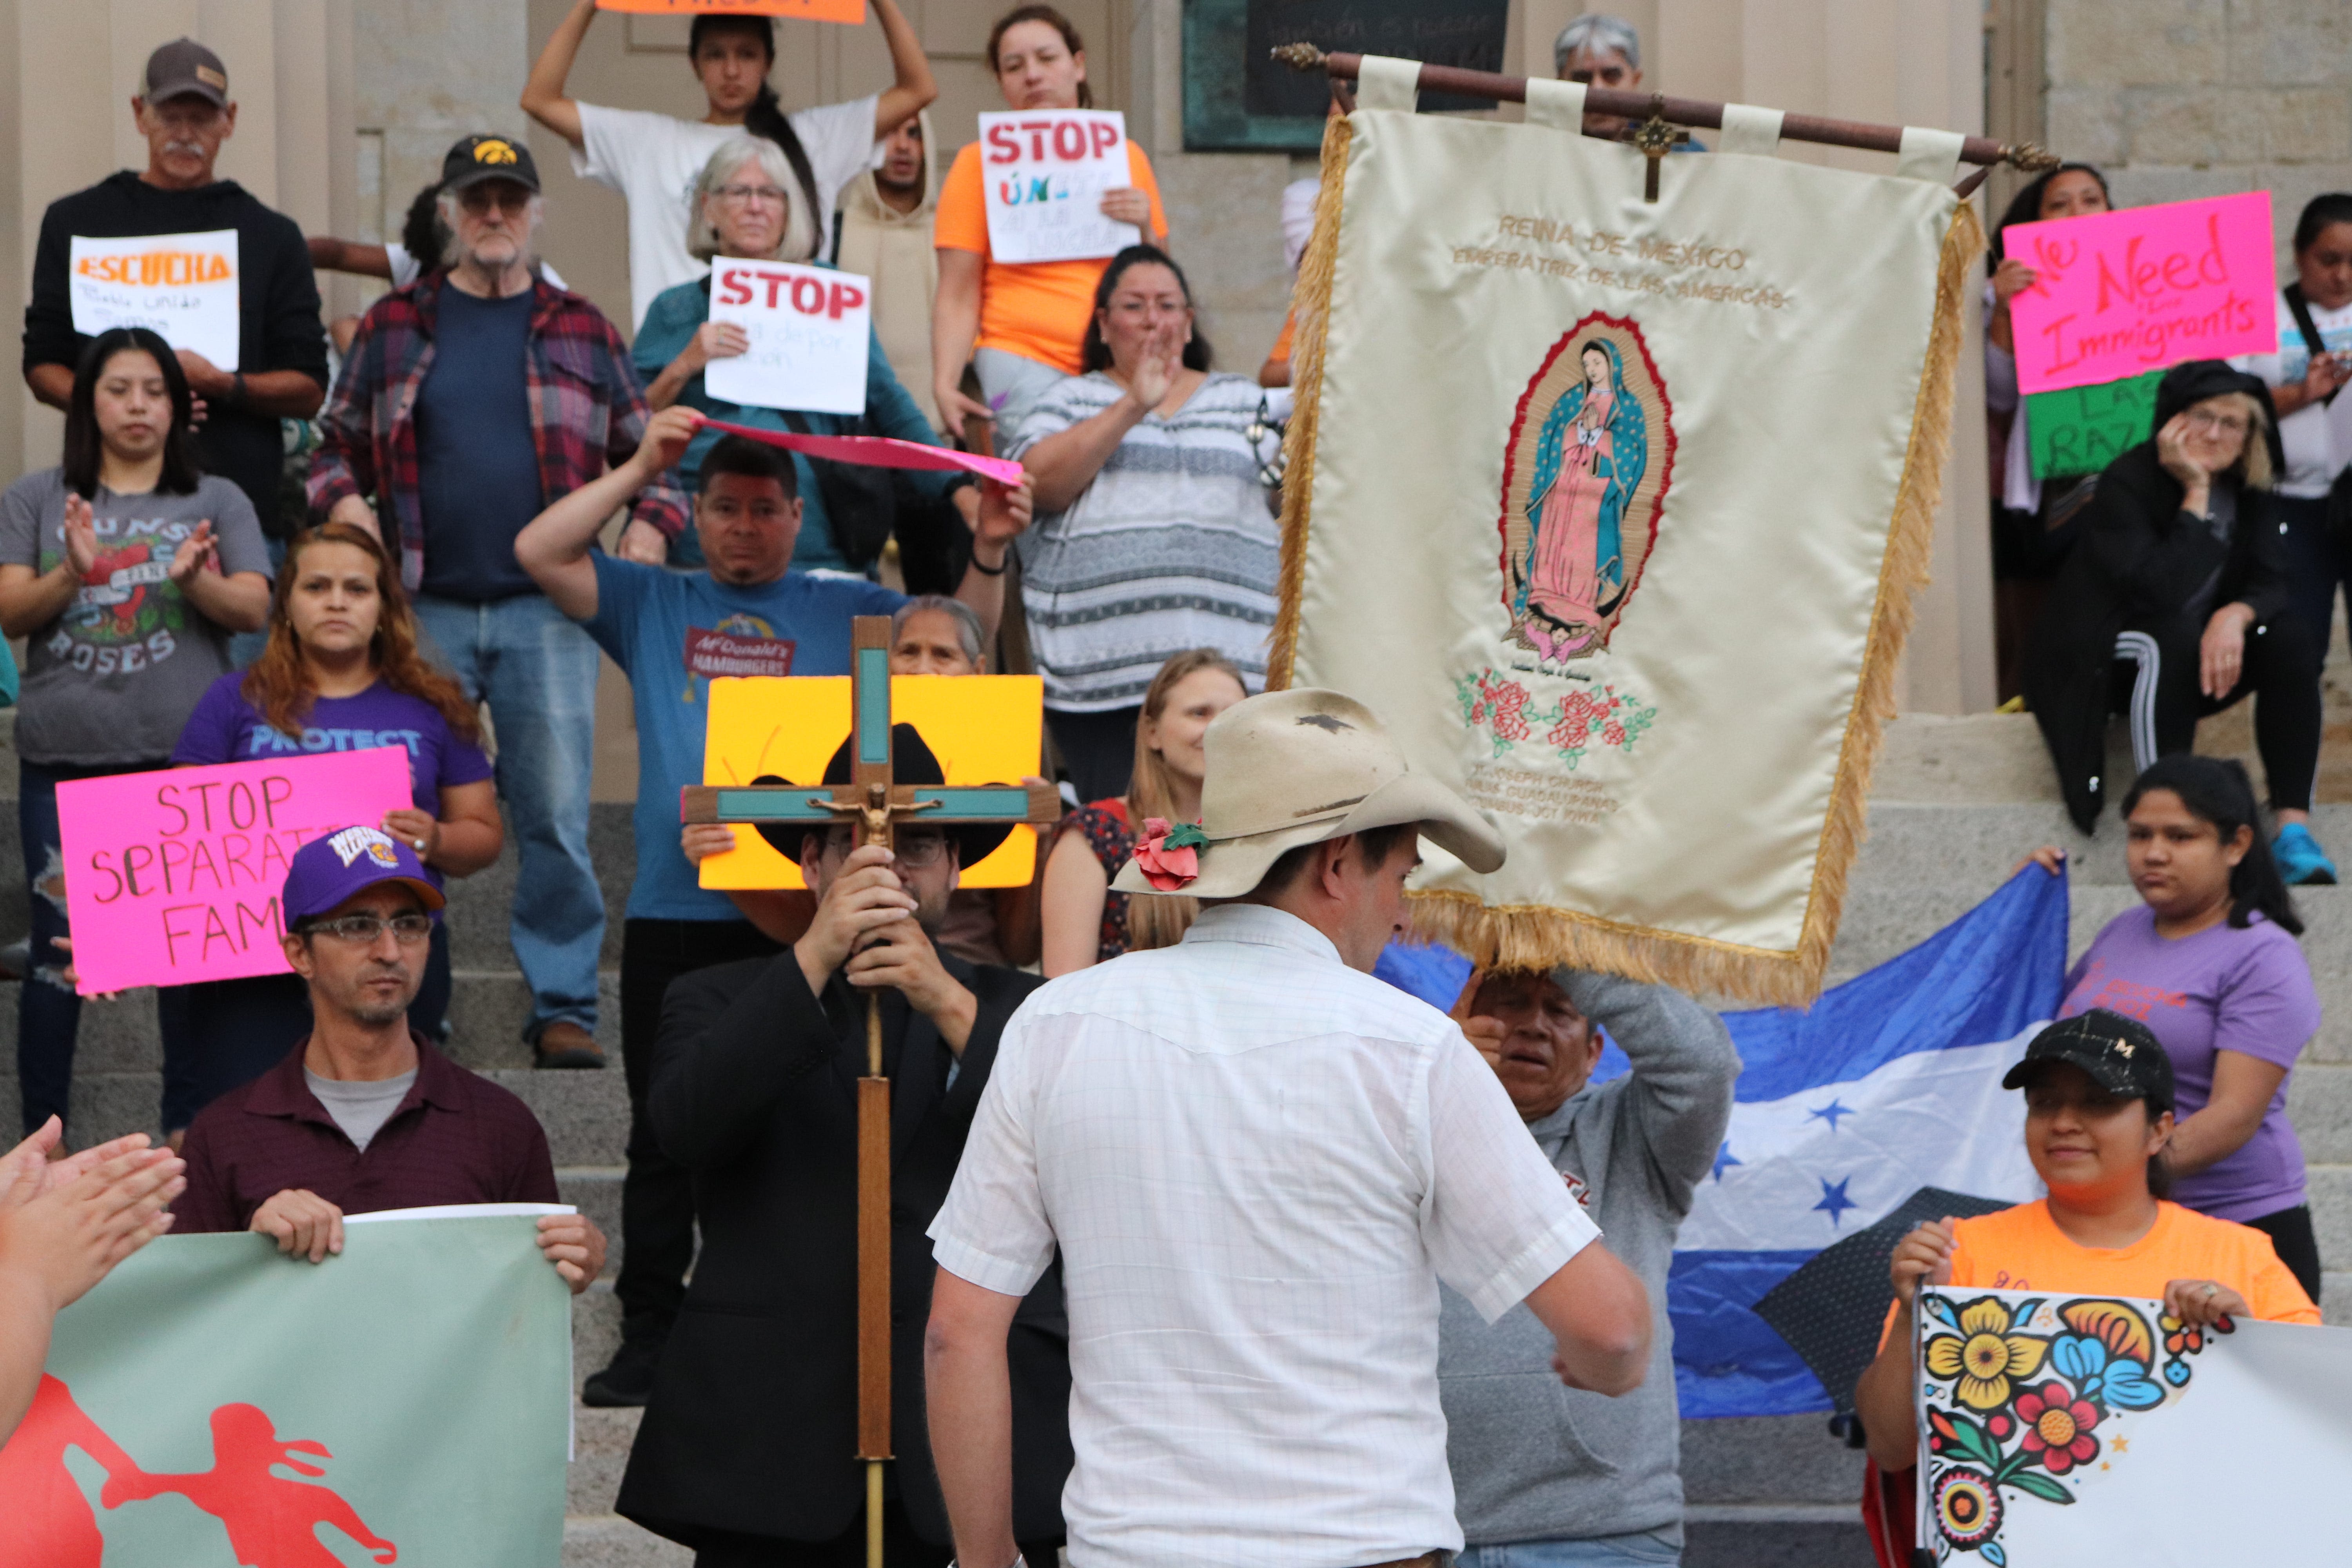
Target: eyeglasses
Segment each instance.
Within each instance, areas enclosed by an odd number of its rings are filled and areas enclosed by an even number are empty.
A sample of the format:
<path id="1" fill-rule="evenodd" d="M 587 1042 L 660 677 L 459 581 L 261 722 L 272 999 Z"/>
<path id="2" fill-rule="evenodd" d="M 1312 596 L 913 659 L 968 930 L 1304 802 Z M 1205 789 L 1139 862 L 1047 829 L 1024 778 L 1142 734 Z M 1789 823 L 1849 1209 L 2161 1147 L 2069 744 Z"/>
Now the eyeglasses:
<path id="1" fill-rule="evenodd" d="M 775 186 L 730 184 L 715 188 L 712 194 L 723 201 L 735 205 L 767 205 L 782 207 L 788 205 L 789 198 L 786 192 Z"/>
<path id="2" fill-rule="evenodd" d="M 527 210 L 532 195 L 520 185 L 486 182 L 466 188 L 459 195 L 459 204 L 465 211 L 478 216 L 487 214 L 494 205 L 506 213 L 518 214 Z"/>
<path id="3" fill-rule="evenodd" d="M 306 929 L 309 933 L 325 933 L 354 945 L 372 945 L 378 942 L 388 925 L 402 946 L 414 946 L 429 939 L 434 924 L 427 913 L 407 912 L 388 918 L 373 913 L 359 913 L 310 922 Z"/>
<path id="4" fill-rule="evenodd" d="M 2215 434 L 2242 436 L 2249 431 L 2249 423 L 2243 416 L 2221 415 L 2202 410 L 2189 412 L 2187 416 L 2188 427 Z"/>
<path id="5" fill-rule="evenodd" d="M 896 837 L 893 847 L 894 858 L 898 864 L 916 868 L 927 868 L 939 862 L 948 850 L 948 841 L 944 836 L 934 833 L 901 833 Z M 827 837 L 826 848 L 828 853 L 845 855 L 853 848 L 850 834 L 843 830 L 837 830 Z"/>

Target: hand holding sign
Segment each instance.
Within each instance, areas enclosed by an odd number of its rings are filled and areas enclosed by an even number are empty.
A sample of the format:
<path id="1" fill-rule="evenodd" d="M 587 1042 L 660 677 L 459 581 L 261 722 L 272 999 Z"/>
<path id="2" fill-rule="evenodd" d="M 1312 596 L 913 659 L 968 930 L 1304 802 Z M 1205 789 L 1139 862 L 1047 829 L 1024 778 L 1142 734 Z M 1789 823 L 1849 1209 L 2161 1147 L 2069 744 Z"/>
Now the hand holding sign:
<path id="1" fill-rule="evenodd" d="M 68 262 L 68 292 L 75 331 L 92 337 L 116 327 L 146 327 L 157 332 L 175 349 L 193 351 L 221 372 L 239 368 L 240 339 L 239 247 L 236 229 L 212 232 L 106 238 L 71 237 Z"/>
<path id="2" fill-rule="evenodd" d="M 1139 242 L 1150 216 L 1149 196 L 1133 186 L 1122 115 L 1115 111 L 1050 110 L 980 114 L 984 206 L 992 260 L 1016 264 L 1105 258 Z"/>
<path id="3" fill-rule="evenodd" d="M 703 374 L 710 396 L 744 405 L 854 415 L 865 410 L 871 331 L 871 287 L 865 277 L 789 263 L 720 258 L 713 261 L 710 324 L 740 331 L 746 345 L 740 353 L 710 361 Z"/>

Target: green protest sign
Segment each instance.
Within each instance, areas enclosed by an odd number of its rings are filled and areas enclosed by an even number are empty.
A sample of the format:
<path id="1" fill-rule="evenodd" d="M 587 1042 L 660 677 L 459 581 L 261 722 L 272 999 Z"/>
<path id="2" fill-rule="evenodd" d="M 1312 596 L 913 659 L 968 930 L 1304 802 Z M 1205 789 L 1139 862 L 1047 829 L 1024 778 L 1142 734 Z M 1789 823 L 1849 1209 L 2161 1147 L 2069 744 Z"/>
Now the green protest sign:
<path id="1" fill-rule="evenodd" d="M 2032 475 L 2038 479 L 2097 473 L 2126 449 L 2149 437 L 2159 371 L 2117 381 L 2031 395 L 2025 398 Z"/>
<path id="2" fill-rule="evenodd" d="M 448 1214 L 348 1225 L 344 1252 L 313 1267 L 254 1234 L 167 1237 L 143 1249 L 60 1318 L 38 1396 L 0 1459 L 0 1568 L 333 1568 L 363 1563 L 559 1568 L 562 1553 L 570 1412 L 569 1291 L 538 1249 L 531 1215 Z"/>

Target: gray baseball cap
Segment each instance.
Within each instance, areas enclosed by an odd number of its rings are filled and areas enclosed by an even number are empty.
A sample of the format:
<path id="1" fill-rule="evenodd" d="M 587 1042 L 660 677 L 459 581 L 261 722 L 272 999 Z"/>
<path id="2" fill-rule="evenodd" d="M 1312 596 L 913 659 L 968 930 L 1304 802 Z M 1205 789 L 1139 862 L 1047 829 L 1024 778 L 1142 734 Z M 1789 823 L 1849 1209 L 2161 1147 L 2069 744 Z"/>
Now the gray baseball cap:
<path id="1" fill-rule="evenodd" d="M 149 103 L 160 103 L 181 96 L 201 97 L 220 109 L 227 104 L 228 80 L 224 63 L 213 50 L 184 36 L 156 48 L 151 55 L 145 67 L 143 96 Z"/>

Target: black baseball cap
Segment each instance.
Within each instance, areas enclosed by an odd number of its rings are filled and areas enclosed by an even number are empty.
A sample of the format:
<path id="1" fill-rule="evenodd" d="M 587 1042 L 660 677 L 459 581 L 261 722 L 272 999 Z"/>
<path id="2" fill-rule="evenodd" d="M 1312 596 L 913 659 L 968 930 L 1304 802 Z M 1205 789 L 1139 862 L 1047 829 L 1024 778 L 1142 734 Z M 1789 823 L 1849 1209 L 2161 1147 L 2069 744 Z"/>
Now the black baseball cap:
<path id="1" fill-rule="evenodd" d="M 442 189 L 453 192 L 492 179 L 507 180 L 521 185 L 537 195 L 541 189 L 533 157 L 521 140 L 486 134 L 474 134 L 462 139 L 450 149 L 444 161 Z"/>
<path id="2" fill-rule="evenodd" d="M 228 80 L 224 63 L 215 52 L 192 38 L 182 37 L 155 49 L 145 64 L 143 98 L 151 104 L 185 96 L 201 97 L 218 108 L 226 106 Z"/>
<path id="3" fill-rule="evenodd" d="M 2175 1108 L 2176 1093 L 2173 1068 L 2160 1041 L 2145 1024 L 2105 1009 L 2095 1008 L 2048 1026 L 2029 1044 L 2024 1058 L 2006 1073 L 2001 1087 L 2011 1090 L 2030 1085 L 2043 1064 L 2063 1063 L 2077 1067 L 2110 1095 L 2146 1100 L 2151 1116 Z"/>

